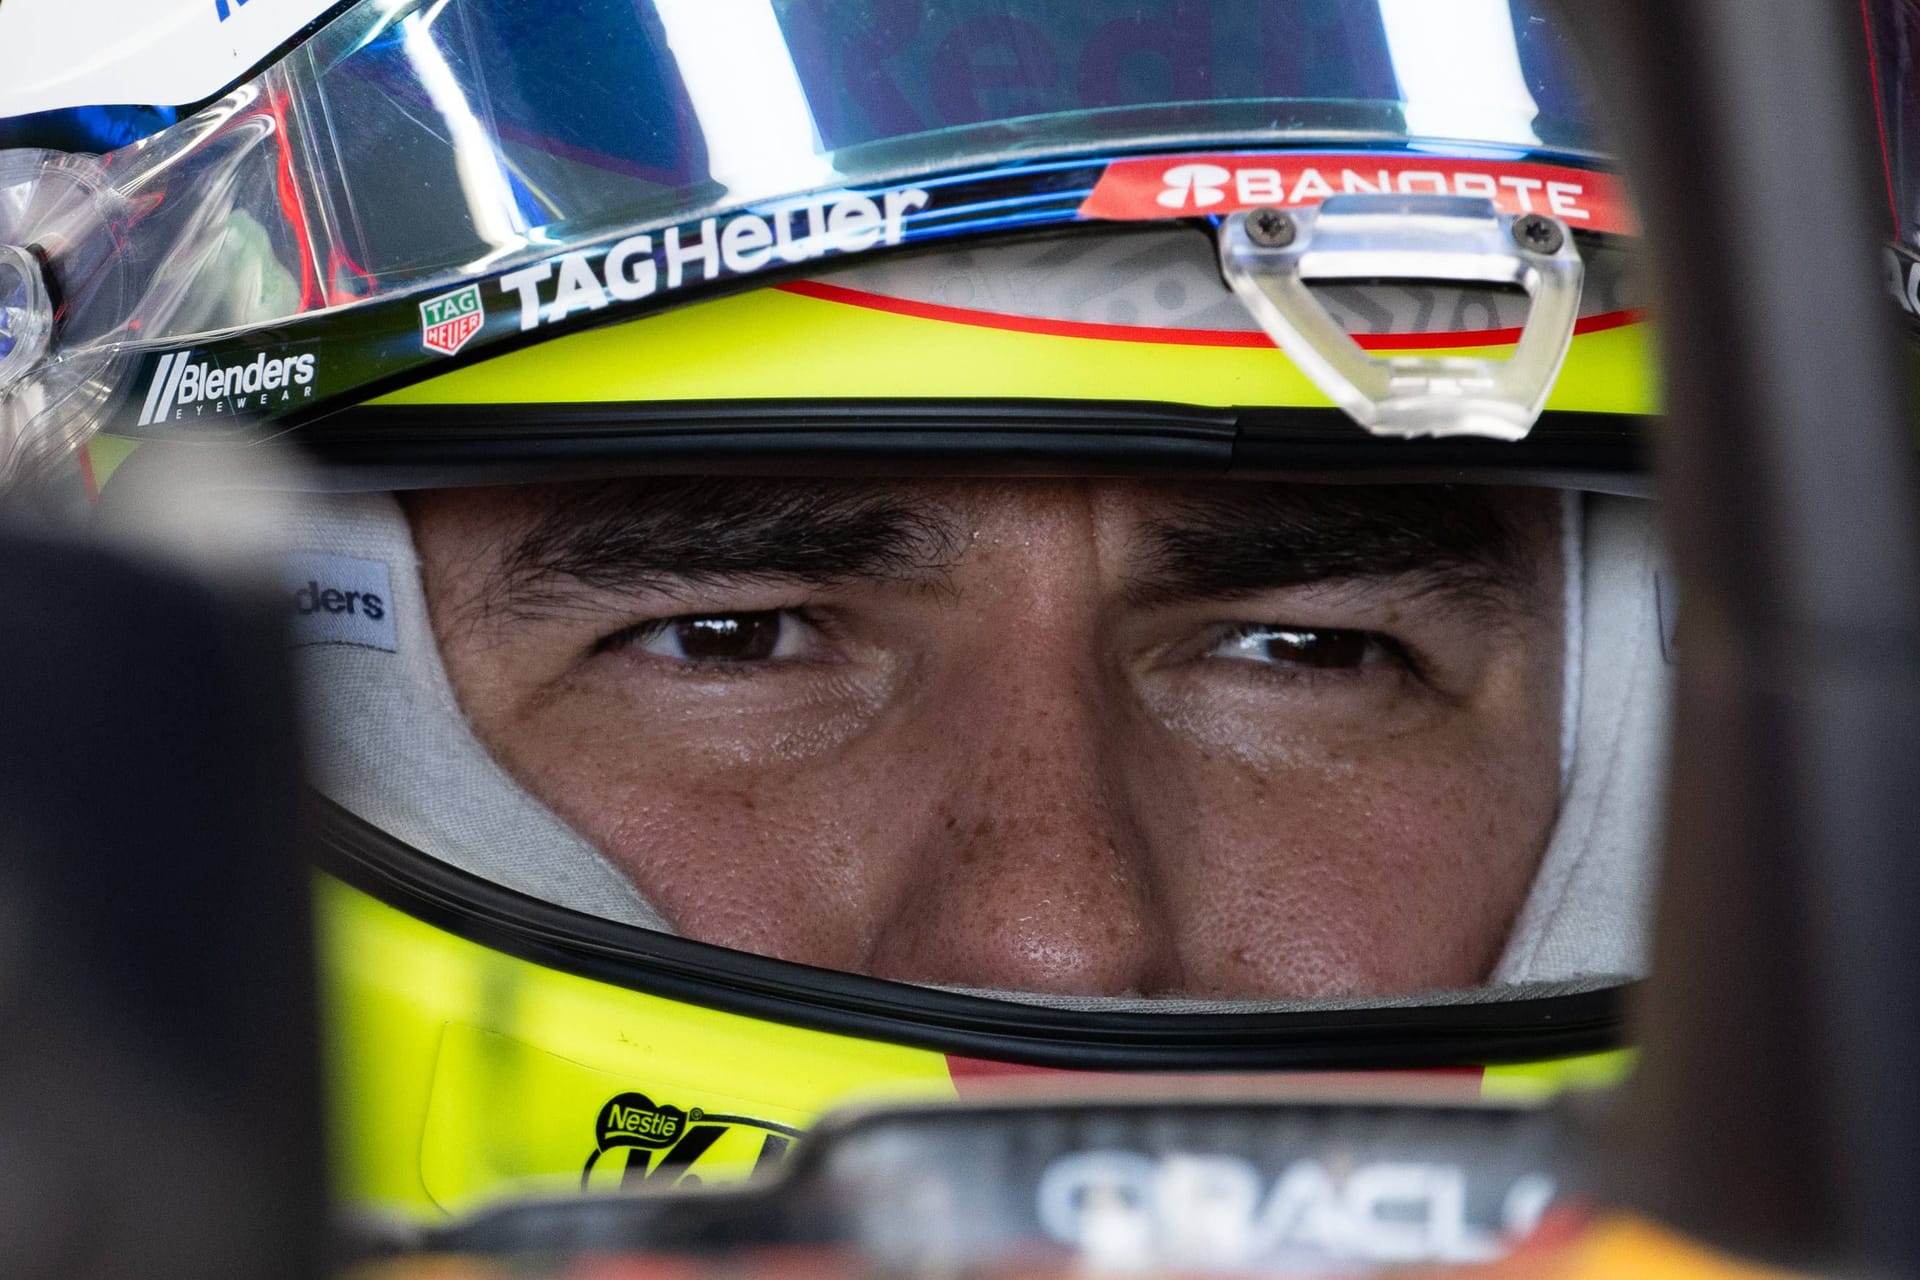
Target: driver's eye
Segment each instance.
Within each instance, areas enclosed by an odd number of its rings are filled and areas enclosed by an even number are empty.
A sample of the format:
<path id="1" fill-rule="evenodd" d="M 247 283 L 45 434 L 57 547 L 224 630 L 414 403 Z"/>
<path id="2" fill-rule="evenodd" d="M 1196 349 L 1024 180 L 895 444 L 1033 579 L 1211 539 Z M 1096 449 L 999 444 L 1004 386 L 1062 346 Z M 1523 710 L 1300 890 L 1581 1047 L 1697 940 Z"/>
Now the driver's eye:
<path id="1" fill-rule="evenodd" d="M 1349 669 L 1397 659 L 1397 645 L 1391 639 L 1373 632 L 1344 629 L 1288 627 L 1254 624 L 1234 629 L 1211 650 L 1208 656 L 1285 667 L 1326 670 Z"/>
<path id="2" fill-rule="evenodd" d="M 803 648 L 804 624 L 791 610 L 775 610 L 745 613 L 683 616 L 652 621 L 613 639 L 608 648 L 623 643 L 660 657 L 689 662 L 746 663 L 793 656 Z"/>

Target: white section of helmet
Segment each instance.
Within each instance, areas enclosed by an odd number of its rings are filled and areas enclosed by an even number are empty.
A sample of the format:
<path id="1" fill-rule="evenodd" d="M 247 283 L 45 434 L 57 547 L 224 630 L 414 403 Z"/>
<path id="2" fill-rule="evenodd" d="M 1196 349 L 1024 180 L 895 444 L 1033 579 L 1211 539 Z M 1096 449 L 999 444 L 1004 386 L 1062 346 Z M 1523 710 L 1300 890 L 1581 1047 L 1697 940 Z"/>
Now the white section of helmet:
<path id="1" fill-rule="evenodd" d="M 112 103 L 185 106 L 219 95 L 336 4 L 338 0 L 9 0 L 0 7 L 0 48 L 8 52 L 5 78 L 0 78 L 0 117 Z"/>

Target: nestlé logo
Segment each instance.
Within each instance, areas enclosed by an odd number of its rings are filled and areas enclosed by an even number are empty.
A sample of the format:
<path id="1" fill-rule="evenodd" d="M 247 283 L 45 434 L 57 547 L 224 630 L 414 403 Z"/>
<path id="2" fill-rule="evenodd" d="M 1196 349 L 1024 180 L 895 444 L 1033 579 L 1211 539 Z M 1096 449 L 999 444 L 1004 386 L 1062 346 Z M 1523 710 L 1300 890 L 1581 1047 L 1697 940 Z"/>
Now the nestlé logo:
<path id="1" fill-rule="evenodd" d="M 601 1152 L 622 1146 L 662 1149 L 671 1146 L 680 1135 L 689 1118 L 686 1111 L 670 1106 L 656 1106 L 645 1094 L 627 1092 L 615 1096 L 601 1109 L 596 1126 L 598 1144 Z"/>
<path id="2" fill-rule="evenodd" d="M 147 426 L 170 421 L 183 421 L 205 417 L 210 410 L 217 415 L 246 412 L 296 400 L 312 399 L 318 370 L 317 357 L 313 352 L 272 358 L 265 351 L 254 354 L 250 362 L 224 365 L 213 356 L 197 356 L 190 350 L 163 353 L 149 381 L 138 425 Z"/>

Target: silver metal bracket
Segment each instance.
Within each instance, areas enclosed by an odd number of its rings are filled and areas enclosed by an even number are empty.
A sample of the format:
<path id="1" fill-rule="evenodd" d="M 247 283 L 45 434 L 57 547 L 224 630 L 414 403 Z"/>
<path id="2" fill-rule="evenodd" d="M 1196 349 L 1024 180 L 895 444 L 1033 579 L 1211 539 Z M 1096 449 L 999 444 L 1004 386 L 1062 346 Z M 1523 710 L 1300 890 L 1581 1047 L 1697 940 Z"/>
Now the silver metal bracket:
<path id="1" fill-rule="evenodd" d="M 1360 194 L 1331 197 L 1314 210 L 1257 209 L 1227 217 L 1220 232 L 1221 264 L 1228 283 L 1267 334 L 1320 389 L 1370 433 L 1390 437 L 1479 436 L 1511 441 L 1525 438 L 1538 418 L 1567 353 L 1578 317 L 1584 267 L 1572 237 L 1559 221 L 1536 214 L 1504 215 L 1486 198 L 1434 195 Z M 1435 355 L 1371 355 L 1337 323 L 1306 286 L 1313 281 L 1442 281 L 1520 287 L 1530 296 L 1530 310 L 1513 353 L 1507 359 Z"/>

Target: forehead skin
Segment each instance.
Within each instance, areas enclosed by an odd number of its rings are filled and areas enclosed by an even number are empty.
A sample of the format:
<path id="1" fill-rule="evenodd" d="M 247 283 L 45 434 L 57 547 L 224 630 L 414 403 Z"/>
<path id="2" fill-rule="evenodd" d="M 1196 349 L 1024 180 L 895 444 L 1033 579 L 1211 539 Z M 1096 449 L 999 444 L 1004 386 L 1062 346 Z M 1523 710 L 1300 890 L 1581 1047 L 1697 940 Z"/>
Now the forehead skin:
<path id="1" fill-rule="evenodd" d="M 1045 992 L 1229 997 L 1398 993 L 1471 986 L 1485 979 L 1530 885 L 1557 813 L 1563 605 L 1557 498 L 1540 492 L 1198 486 L 1107 481 L 974 481 L 876 486 L 667 482 L 430 492 L 406 500 L 448 675 L 476 733 L 512 775 L 596 844 L 686 936 L 787 959 L 908 981 Z M 693 668 L 608 639 L 646 619 L 806 608 L 825 634 L 792 663 Z M 1301 673 L 1218 657 L 1220 636 L 1237 623 L 1366 631 L 1401 643 L 1418 661 Z"/>

